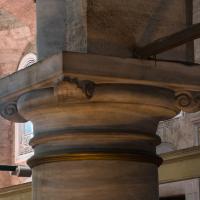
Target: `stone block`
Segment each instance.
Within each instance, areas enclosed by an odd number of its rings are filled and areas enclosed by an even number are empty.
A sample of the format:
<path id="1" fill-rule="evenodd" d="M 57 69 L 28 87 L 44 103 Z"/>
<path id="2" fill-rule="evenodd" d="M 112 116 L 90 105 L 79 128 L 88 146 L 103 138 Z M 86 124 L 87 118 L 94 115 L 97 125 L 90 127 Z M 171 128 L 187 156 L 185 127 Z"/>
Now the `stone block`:
<path id="1" fill-rule="evenodd" d="M 37 28 L 38 42 L 37 40 L 39 58 L 43 58 L 49 55 L 62 51 L 85 52 L 106 55 L 125 57 L 133 57 L 133 50 L 137 47 L 148 43 L 154 40 L 185 28 L 186 24 L 186 6 L 185 1 L 179 0 L 174 0 L 169 3 L 171 4 L 158 0 L 154 1 L 136 0 L 137 1 L 129 0 L 122 1 L 110 0 L 55 0 L 37 0 L 37 20 L 38 18 Z M 184 59 L 185 53 L 185 47 L 175 49 L 177 60 L 177 54 L 180 59 Z M 175 55 L 171 52 L 167 58 L 171 58 Z M 162 56 L 166 58 L 168 56 Z"/>

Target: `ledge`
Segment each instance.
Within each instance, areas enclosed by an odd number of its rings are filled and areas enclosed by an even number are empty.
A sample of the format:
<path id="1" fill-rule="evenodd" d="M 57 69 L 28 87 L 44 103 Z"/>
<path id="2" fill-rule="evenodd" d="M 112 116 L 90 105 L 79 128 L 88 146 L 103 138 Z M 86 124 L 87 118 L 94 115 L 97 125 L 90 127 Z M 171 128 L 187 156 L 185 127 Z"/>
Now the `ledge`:
<path id="1" fill-rule="evenodd" d="M 29 193 L 29 191 L 31 196 L 32 187 L 32 183 L 30 182 L 27 183 L 21 184 L 8 187 L 2 188 L 0 188 L 0 198 L 10 196 L 19 194 L 21 195 L 23 193 Z"/>
<path id="2" fill-rule="evenodd" d="M 200 146 L 196 147 L 193 147 L 186 149 L 176 151 L 164 154 L 161 155 L 164 161 L 163 165 L 159 168 L 159 179 L 161 184 L 164 183 L 173 182 L 190 179 L 199 178 L 200 178 Z"/>

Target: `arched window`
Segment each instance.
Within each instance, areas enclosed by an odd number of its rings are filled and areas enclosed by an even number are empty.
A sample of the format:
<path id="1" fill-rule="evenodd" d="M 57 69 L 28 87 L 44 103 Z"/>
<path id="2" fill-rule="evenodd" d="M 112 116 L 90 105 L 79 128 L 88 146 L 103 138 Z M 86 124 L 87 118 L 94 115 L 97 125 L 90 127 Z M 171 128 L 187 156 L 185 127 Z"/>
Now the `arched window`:
<path id="1" fill-rule="evenodd" d="M 20 163 L 24 162 L 33 155 L 33 151 L 31 147 L 29 146 L 29 142 L 33 135 L 33 124 L 29 121 L 30 122 L 22 123 L 15 123 L 15 161 L 16 163 Z M 22 58 L 18 67 L 18 70 L 21 70 L 32 65 L 33 64 L 37 62 L 37 57 L 35 54 L 31 53 L 29 53 Z"/>
<path id="2" fill-rule="evenodd" d="M 35 63 L 37 62 L 37 56 L 35 54 L 31 53 L 30 53 L 26 55 L 21 59 L 21 60 L 18 66 L 18 71 L 30 66 Z"/>

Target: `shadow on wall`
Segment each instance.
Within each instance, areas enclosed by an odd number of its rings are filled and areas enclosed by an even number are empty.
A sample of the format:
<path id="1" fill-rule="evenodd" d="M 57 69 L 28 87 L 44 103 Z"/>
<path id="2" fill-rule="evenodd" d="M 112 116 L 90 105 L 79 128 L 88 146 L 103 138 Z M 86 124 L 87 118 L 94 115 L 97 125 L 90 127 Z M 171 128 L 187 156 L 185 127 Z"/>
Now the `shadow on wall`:
<path id="1" fill-rule="evenodd" d="M 182 196 L 178 196 L 166 197 L 160 198 L 160 200 L 185 200 L 185 196 L 183 194 Z"/>

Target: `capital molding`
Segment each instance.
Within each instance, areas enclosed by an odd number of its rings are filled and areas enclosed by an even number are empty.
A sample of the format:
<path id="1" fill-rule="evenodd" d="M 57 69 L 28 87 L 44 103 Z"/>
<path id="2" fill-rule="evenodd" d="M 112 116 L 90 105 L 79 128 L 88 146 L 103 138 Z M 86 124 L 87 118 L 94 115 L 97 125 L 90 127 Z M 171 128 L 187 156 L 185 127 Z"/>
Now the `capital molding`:
<path id="1" fill-rule="evenodd" d="M 93 160 L 112 160 L 131 161 L 148 163 L 156 164 L 154 165 L 160 166 L 162 163 L 162 159 L 158 156 L 154 155 L 150 155 L 142 153 L 129 153 L 118 153 L 120 152 L 114 153 L 106 153 L 98 152 L 94 153 L 90 152 L 88 153 L 69 153 L 58 155 L 54 155 L 38 157 L 36 156 L 28 160 L 28 165 L 32 168 L 40 165 L 45 164 L 56 162 L 70 161 L 74 161 Z"/>
<path id="2" fill-rule="evenodd" d="M 7 103 L 2 106 L 1 105 L 0 113 L 2 117 L 10 121 L 24 122 L 28 121 L 24 119 L 19 113 L 17 107 L 17 100 L 14 101 L 11 101 Z"/>
<path id="3" fill-rule="evenodd" d="M 191 112 L 199 110 L 199 103 L 200 81 L 199 77 L 200 71 L 200 67 L 196 65 L 188 67 L 188 66 L 182 63 L 158 61 L 156 62 L 149 60 L 131 59 L 80 53 L 76 53 L 62 52 L 64 53 L 57 54 L 38 62 L 30 67 L 8 76 L 0 80 L 0 112 L 3 117 L 9 120 L 20 122 L 26 121 L 17 111 L 16 107 L 12 102 L 16 102 L 21 96 L 32 91 L 39 90 L 45 88 L 53 88 L 54 94 L 58 98 L 60 102 L 71 101 L 71 102 L 82 100 L 87 101 L 93 99 L 97 85 L 110 84 L 140 86 L 153 87 L 171 91 L 174 96 L 174 102 L 170 102 L 176 109 Z M 16 112 L 15 116 L 12 112 Z"/>
<path id="4" fill-rule="evenodd" d="M 64 77 L 64 79 L 56 84 L 54 88 L 54 95 L 56 96 L 59 103 L 65 103 L 70 102 L 83 101 L 92 98 L 93 95 L 95 90 L 95 83 L 91 81 L 87 80 L 80 80 L 77 78 L 72 78 L 68 76 L 69 77 Z"/>
<path id="5" fill-rule="evenodd" d="M 177 107 L 181 110 L 185 112 L 190 112 L 188 113 L 196 112 L 200 110 L 200 92 L 193 92 L 183 91 L 179 91 L 175 93 L 175 96 Z"/>

